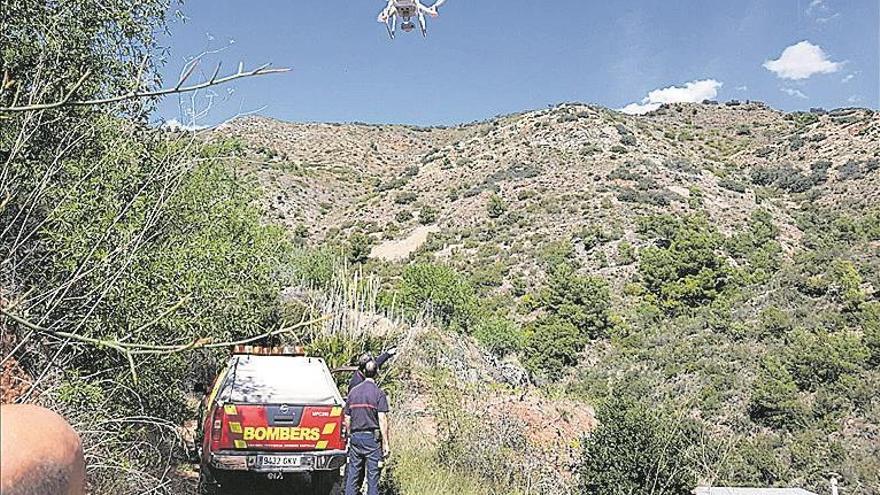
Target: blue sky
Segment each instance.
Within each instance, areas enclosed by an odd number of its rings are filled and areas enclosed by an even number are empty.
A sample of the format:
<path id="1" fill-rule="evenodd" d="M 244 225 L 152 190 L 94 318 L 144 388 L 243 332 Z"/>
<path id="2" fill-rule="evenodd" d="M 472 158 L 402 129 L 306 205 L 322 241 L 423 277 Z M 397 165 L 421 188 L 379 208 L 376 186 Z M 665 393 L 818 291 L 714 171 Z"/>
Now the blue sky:
<path id="1" fill-rule="evenodd" d="M 466 122 L 566 101 L 596 103 L 613 108 L 649 109 L 660 102 L 701 98 L 762 100 L 782 110 L 852 106 L 880 107 L 880 8 L 879 0 L 556 0 L 449 0 L 438 19 L 430 20 L 428 38 L 401 32 L 393 43 L 375 18 L 384 0 L 193 0 L 182 6 L 187 22 L 174 22 L 164 44 L 171 48 L 164 79 L 174 84 L 187 58 L 212 50 L 201 62 L 207 73 L 219 59 L 231 70 L 241 61 L 252 67 L 266 62 L 294 68 L 290 73 L 242 81 L 184 98 L 170 97 L 160 103 L 155 118 L 193 123 L 187 110 L 195 105 L 198 125 L 213 125 L 240 113 L 255 112 L 290 121 L 351 121 L 405 123 L 427 125 Z M 680 89 L 654 91 L 675 85 Z"/>

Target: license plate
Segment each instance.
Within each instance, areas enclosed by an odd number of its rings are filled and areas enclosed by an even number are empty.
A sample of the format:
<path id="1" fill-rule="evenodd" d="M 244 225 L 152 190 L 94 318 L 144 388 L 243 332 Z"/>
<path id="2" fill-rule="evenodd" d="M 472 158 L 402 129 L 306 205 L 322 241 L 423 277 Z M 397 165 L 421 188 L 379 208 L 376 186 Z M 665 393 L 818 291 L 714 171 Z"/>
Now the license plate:
<path id="1" fill-rule="evenodd" d="M 298 467 L 303 464 L 303 460 L 301 456 L 259 456 L 258 463 L 261 467 L 285 468 L 294 467 Z"/>

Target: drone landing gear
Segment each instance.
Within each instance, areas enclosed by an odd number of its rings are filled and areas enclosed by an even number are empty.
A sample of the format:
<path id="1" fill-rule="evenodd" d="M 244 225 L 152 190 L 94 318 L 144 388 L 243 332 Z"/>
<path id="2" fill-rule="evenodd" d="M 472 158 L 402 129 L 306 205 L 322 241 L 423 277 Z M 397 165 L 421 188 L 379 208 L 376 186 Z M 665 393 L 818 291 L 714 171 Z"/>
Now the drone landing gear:
<path id="1" fill-rule="evenodd" d="M 391 40 L 395 40 L 395 30 L 397 22 L 397 15 L 393 15 L 386 19 L 385 25 Z"/>
<path id="2" fill-rule="evenodd" d="M 424 38 L 428 37 L 427 36 L 427 31 L 426 20 L 424 15 L 420 10 L 419 15 L 419 22 L 421 30 L 421 32 Z"/>

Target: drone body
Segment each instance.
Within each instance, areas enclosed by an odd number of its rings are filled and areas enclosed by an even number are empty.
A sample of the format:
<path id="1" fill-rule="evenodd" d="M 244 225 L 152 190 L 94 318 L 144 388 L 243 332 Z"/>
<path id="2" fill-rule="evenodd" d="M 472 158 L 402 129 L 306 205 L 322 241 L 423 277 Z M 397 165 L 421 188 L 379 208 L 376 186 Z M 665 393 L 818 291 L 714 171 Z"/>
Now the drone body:
<path id="1" fill-rule="evenodd" d="M 395 38 L 397 24 L 399 19 L 401 29 L 405 32 L 411 32 L 416 28 L 412 18 L 417 18 L 423 36 L 427 37 L 427 24 L 425 14 L 435 17 L 439 15 L 438 10 L 447 0 L 438 0 L 430 7 L 426 7 L 421 0 L 388 0 L 386 7 L 379 14 L 377 21 L 385 25 L 391 39 Z"/>

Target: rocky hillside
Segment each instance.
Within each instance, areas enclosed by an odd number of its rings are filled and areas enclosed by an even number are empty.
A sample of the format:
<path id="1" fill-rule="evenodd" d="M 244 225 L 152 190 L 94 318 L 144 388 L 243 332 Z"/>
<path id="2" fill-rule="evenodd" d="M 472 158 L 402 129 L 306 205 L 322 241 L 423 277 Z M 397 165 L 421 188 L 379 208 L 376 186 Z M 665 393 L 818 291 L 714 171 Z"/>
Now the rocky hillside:
<path id="1" fill-rule="evenodd" d="M 700 209 L 725 233 L 736 232 L 759 206 L 772 212 L 786 252 L 796 248 L 802 235 L 793 218 L 804 202 L 853 210 L 880 203 L 880 114 L 862 108 L 785 114 L 755 102 L 668 105 L 646 116 L 630 116 L 594 106 L 571 104 L 450 128 L 421 128 L 387 125 L 341 124 L 292 124 L 254 116 L 227 123 L 216 132 L 241 139 L 250 151 L 250 162 L 269 194 L 270 215 L 314 242 L 364 231 L 377 243 L 374 255 L 393 260 L 404 258 L 426 241 L 437 258 L 459 265 L 495 265 L 492 285 L 536 275 L 535 255 L 555 240 L 572 236 L 585 265 L 608 275 L 627 268 L 612 262 L 622 242 L 638 248 L 640 240 L 634 235 L 636 218 L 651 212 L 682 214 Z M 601 250 L 592 250 L 596 233 L 613 237 Z"/>
<path id="2" fill-rule="evenodd" d="M 832 470 L 851 493 L 880 493 L 880 398 L 880 153 L 880 114 L 863 108 L 784 114 L 755 101 L 667 105 L 645 116 L 630 116 L 599 107 L 570 104 L 449 128 L 366 125 L 291 124 L 255 117 L 229 122 L 212 135 L 239 142 L 245 169 L 257 176 L 265 191 L 270 220 L 285 225 L 298 243 L 320 249 L 304 251 L 302 276 L 310 286 L 326 284 L 324 246 L 340 247 L 359 272 L 382 277 L 378 306 L 411 317 L 429 308 L 443 344 L 416 346 L 441 349 L 440 355 L 458 355 L 456 344 L 469 345 L 524 377 L 521 383 L 446 381 L 439 361 L 414 357 L 412 369 L 423 370 L 399 382 L 414 391 L 407 409 L 418 418 L 427 402 L 436 411 L 465 396 L 474 414 L 439 414 L 427 423 L 428 467 L 438 459 L 454 473 L 471 469 L 472 442 L 459 442 L 458 424 L 472 424 L 474 432 L 526 432 L 494 437 L 482 458 L 495 459 L 497 452 L 515 452 L 557 411 L 567 429 L 552 431 L 557 447 L 545 451 L 549 472 L 515 471 L 526 478 L 507 479 L 502 463 L 480 464 L 478 479 L 506 486 L 540 486 L 538 493 L 603 493 L 598 487 L 625 485 L 636 494 L 655 482 L 633 477 L 674 442 L 678 456 L 657 479 L 676 480 L 668 493 L 688 493 L 697 482 L 737 485 L 799 486 L 820 491 Z M 416 493 L 435 482 L 410 463 L 416 476 L 395 478 Z M 508 402 L 499 409 L 514 413 L 497 417 L 476 413 Z M 648 464 L 622 469 L 635 451 Z M 452 369 L 481 369 L 478 358 Z M 524 411 L 540 411 L 535 422 Z M 572 412 L 590 410 L 583 419 Z"/>

